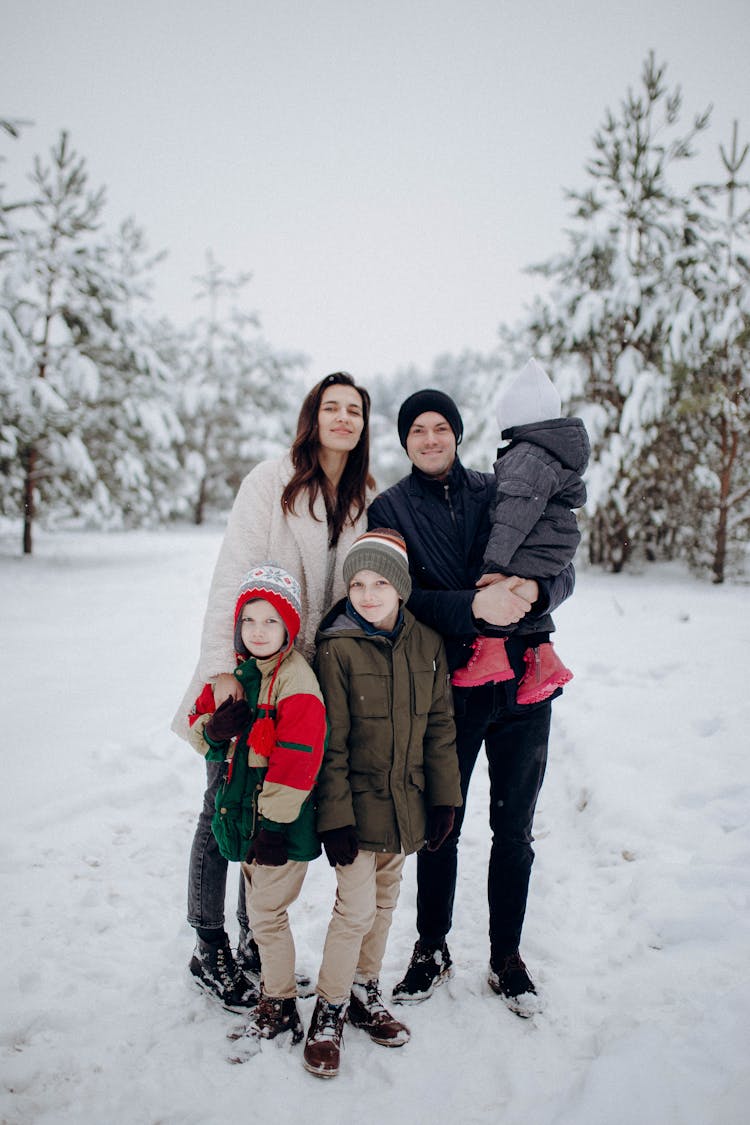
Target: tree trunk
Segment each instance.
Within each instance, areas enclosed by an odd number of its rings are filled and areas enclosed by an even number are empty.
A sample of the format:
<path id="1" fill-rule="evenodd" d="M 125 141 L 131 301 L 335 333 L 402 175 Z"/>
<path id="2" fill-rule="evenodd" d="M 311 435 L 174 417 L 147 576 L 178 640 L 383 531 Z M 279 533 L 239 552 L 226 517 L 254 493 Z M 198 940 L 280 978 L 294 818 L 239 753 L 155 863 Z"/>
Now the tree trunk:
<path id="1" fill-rule="evenodd" d="M 728 534 L 729 500 L 734 464 L 737 456 L 739 438 L 736 430 L 731 430 L 725 418 L 722 424 L 721 444 L 722 448 L 722 466 L 719 481 L 718 518 L 712 565 L 713 584 L 720 584 L 724 583 Z"/>
<path id="2" fill-rule="evenodd" d="M 24 519 L 23 528 L 23 555 L 32 555 L 32 527 L 35 513 L 34 502 L 34 480 L 37 457 L 36 447 L 32 445 L 25 450 L 23 460 L 25 472 L 23 494 Z"/>
<path id="3" fill-rule="evenodd" d="M 202 525 L 204 518 L 204 514 L 207 486 L 207 479 L 205 475 L 201 478 L 198 494 L 194 508 L 194 524 L 198 526 Z"/>

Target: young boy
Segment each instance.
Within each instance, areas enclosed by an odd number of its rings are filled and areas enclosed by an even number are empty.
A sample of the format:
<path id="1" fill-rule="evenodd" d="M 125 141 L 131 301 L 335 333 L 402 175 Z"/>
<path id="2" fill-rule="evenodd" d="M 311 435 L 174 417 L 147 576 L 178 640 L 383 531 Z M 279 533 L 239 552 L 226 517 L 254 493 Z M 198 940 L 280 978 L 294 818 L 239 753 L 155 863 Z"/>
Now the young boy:
<path id="1" fill-rule="evenodd" d="M 304 1066 L 320 1078 L 337 1075 L 344 1020 L 366 1031 L 375 1043 L 395 1048 L 408 1042 L 410 1031 L 383 1006 L 378 979 L 406 855 L 426 846 L 435 850 L 451 832 L 455 808 L 461 800 L 448 669 L 442 640 L 434 631 L 418 623 L 404 605 L 412 589 L 404 539 L 395 531 L 380 528 L 358 537 L 342 564 L 349 597 L 335 606 L 320 625 L 315 666 L 326 703 L 330 733 L 319 780 L 317 825 L 329 863 L 336 868 L 337 892 L 316 988 L 317 999 L 304 1050 Z"/>
<path id="2" fill-rule="evenodd" d="M 245 700 L 227 700 L 215 710 L 211 684 L 205 686 L 191 713 L 191 741 L 199 749 L 227 758 L 228 782 L 235 767 L 245 770 L 245 761 L 235 761 L 238 754 L 247 756 L 247 778 L 237 824 L 224 824 L 224 818 L 233 813 L 229 801 L 221 802 L 228 786 L 219 788 L 213 826 L 218 840 L 230 840 L 244 855 L 248 915 L 262 963 L 261 996 L 250 1022 L 238 1038 L 232 1061 L 242 1061 L 257 1051 L 260 1041 L 291 1030 L 293 1043 L 301 1042 L 303 1031 L 296 1003 L 295 952 L 287 910 L 298 897 L 309 861 L 321 854 L 315 827 L 315 810 L 311 795 L 322 759 L 327 724 L 321 692 L 312 669 L 293 647 L 300 625 L 300 586 L 295 578 L 274 564 L 253 567 L 243 580 L 236 603 L 234 643 L 238 664 L 234 674 L 245 690 Z"/>
<path id="3" fill-rule="evenodd" d="M 561 402 L 559 394 L 541 365 L 532 357 L 496 403 L 501 437 L 509 443 L 499 450 L 494 469 L 498 487 L 490 534 L 484 556 L 484 573 L 477 586 L 493 581 L 492 574 L 539 578 L 556 577 L 572 559 L 581 539 L 573 509 L 584 505 L 587 491 L 581 477 L 587 466 L 590 450 L 588 436 L 581 418 L 560 418 Z M 573 676 L 558 657 L 547 634 L 538 634 L 523 655 L 527 667 L 518 687 L 515 702 L 522 705 L 544 701 Z M 452 683 L 460 688 L 513 679 L 503 637 L 488 635 L 476 638 L 468 665 L 453 672 Z"/>

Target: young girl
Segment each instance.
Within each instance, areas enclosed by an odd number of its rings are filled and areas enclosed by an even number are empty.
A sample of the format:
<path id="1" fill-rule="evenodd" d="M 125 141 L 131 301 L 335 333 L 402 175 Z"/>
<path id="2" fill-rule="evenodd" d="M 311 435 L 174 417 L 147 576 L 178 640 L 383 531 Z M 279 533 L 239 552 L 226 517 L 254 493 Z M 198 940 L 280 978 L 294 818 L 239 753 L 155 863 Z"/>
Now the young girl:
<path id="1" fill-rule="evenodd" d="M 581 538 L 574 511 L 586 502 L 586 488 L 581 477 L 588 464 L 590 446 L 586 430 L 580 418 L 561 418 L 561 396 L 539 363 L 533 357 L 504 391 L 496 404 L 501 437 L 509 443 L 499 450 L 494 467 L 497 489 L 489 538 L 484 554 L 483 575 L 477 583 L 479 587 L 504 576 L 544 578 L 556 576 L 572 561 Z M 557 655 L 548 632 L 538 633 L 524 654 L 526 669 L 516 690 L 516 704 L 525 705 L 548 699 L 574 676 Z M 490 629 L 487 636 L 477 636 L 467 665 L 454 671 L 452 681 L 455 687 L 470 687 L 513 679 L 515 675 L 505 650 L 505 637 Z"/>
<path id="2" fill-rule="evenodd" d="M 342 569 L 349 595 L 328 614 L 320 628 L 315 666 L 326 703 L 330 731 L 319 782 L 317 825 L 330 864 L 336 867 L 337 893 L 316 988 L 318 995 L 304 1051 L 304 1066 L 313 1074 L 328 1078 L 338 1073 L 344 1018 L 384 1046 L 397 1047 L 407 1043 L 410 1031 L 383 1006 L 378 978 L 406 856 L 422 847 L 437 848 L 451 830 L 455 808 L 461 801 L 448 670 L 442 639 L 403 608 L 412 588 L 404 539 L 396 532 L 381 528 L 360 536 L 346 555 Z"/>
<path id="3" fill-rule="evenodd" d="M 326 726 L 322 696 L 312 669 L 293 647 L 300 625 L 300 587 L 296 579 L 278 566 L 265 564 L 252 568 L 241 585 L 235 608 L 234 645 L 238 663 L 234 675 L 245 695 L 237 701 L 230 695 L 217 709 L 213 685 L 206 684 L 191 713 L 191 742 L 205 753 L 224 762 L 225 780 L 218 785 L 213 824 L 218 841 L 231 840 L 231 858 L 245 858 L 247 909 L 262 963 L 260 1000 L 233 1053 L 232 1061 L 241 1061 L 257 1050 L 259 1041 L 290 1031 L 295 1044 L 304 1035 L 296 1003 L 295 951 L 287 909 L 298 897 L 309 861 L 320 854 L 312 792 L 322 758 Z M 234 826 L 223 823 L 233 812 L 233 802 L 222 800 L 235 767 L 245 773 L 245 764 L 237 755 L 246 755 L 247 775 Z M 194 973 L 200 982 L 201 959 L 195 958 Z"/>

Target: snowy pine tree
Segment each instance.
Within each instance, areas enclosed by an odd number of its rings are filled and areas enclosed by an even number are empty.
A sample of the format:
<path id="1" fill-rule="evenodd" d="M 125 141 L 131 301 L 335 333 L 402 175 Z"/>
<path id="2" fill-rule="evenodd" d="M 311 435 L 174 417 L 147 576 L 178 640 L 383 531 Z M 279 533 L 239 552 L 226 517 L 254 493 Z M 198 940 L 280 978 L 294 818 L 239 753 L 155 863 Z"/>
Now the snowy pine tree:
<path id="1" fill-rule="evenodd" d="M 738 147 L 736 122 L 730 151 L 720 147 L 725 179 L 718 185 L 704 185 L 696 192 L 704 208 L 695 218 L 689 238 L 675 261 L 682 284 L 674 296 L 668 345 L 673 369 L 673 429 L 680 431 L 671 444 L 679 449 L 675 468 L 683 485 L 682 539 L 688 559 L 698 569 L 711 571 L 715 583 L 722 583 L 734 555 L 739 562 L 750 537 L 750 202 L 750 184 L 740 179 L 750 146 Z"/>
<path id="2" fill-rule="evenodd" d="M 46 165 L 37 157 L 31 177 L 32 197 L 30 206 L 14 214 L 5 211 L 0 305 L 2 309 L 3 373 L 1 390 L 4 421 L 3 449 L 14 465 L 2 499 L 23 511 L 23 551 L 31 554 L 33 524 L 39 508 L 52 507 L 64 497 L 93 484 L 96 472 L 80 436 L 82 412 L 97 392 L 97 371 L 74 341 L 89 287 L 88 256 L 104 205 L 104 191 L 90 192 L 85 163 L 70 146 L 67 134 L 63 132 Z"/>
<path id="3" fill-rule="evenodd" d="M 143 232 L 130 218 L 97 249 L 99 315 L 90 321 L 86 339 L 79 342 L 83 352 L 95 363 L 100 380 L 96 408 L 87 412 L 82 422 L 82 440 L 98 472 L 94 491 L 80 502 L 80 510 L 90 523 L 127 527 L 158 522 L 187 511 L 177 448 L 184 437 L 175 405 L 180 339 L 169 321 L 154 321 L 150 313 L 153 268 L 163 255 L 150 255 Z"/>
<path id="4" fill-rule="evenodd" d="M 142 233 L 129 221 L 112 240 L 100 233 L 105 198 L 104 189 L 89 190 L 87 167 L 63 131 L 48 160 L 34 159 L 30 201 L 19 207 L 4 206 L 0 266 L 0 401 L 3 417 L 0 445 L 3 471 L 2 510 L 5 515 L 23 514 L 23 553 L 31 553 L 33 524 L 38 515 L 49 521 L 74 516 L 105 525 L 132 523 L 170 510 L 179 468 L 174 445 L 182 433 L 172 405 L 174 375 L 165 362 L 169 329 L 147 325 L 143 315 L 152 260 L 146 259 Z"/>
<path id="5" fill-rule="evenodd" d="M 197 278 L 197 299 L 208 302 L 207 315 L 195 320 L 182 358 L 183 370 L 178 411 L 184 435 L 180 451 L 195 524 L 201 524 L 207 508 L 220 509 L 229 507 L 245 474 L 261 460 L 281 454 L 290 445 L 304 389 L 299 374 L 304 365 L 303 356 L 274 352 L 260 334 L 257 316 L 238 307 L 234 302 L 251 277 L 248 273 L 230 277 L 209 251 L 204 275 Z"/>
<path id="6" fill-rule="evenodd" d="M 680 89 L 669 91 L 664 82 L 665 69 L 650 55 L 644 65 L 640 92 L 628 91 L 617 115 L 609 111 L 594 138 L 595 155 L 586 168 L 592 182 L 586 191 L 569 193 L 575 205 L 567 252 L 534 269 L 552 281 L 550 297 L 537 299 L 524 333 L 530 352 L 535 352 L 554 374 L 569 412 L 583 416 L 592 438 L 592 464 L 588 475 L 589 499 L 587 510 L 589 560 L 619 570 L 636 547 L 653 556 L 671 542 L 670 511 L 674 503 L 669 482 L 673 451 L 661 440 L 661 426 L 670 401 L 670 383 L 664 360 L 664 342 L 668 329 L 663 289 L 671 284 L 669 269 L 677 248 L 682 245 L 690 201 L 672 188 L 668 177 L 673 165 L 692 156 L 694 137 L 708 126 L 708 112 L 696 117 L 686 135 L 676 133 L 681 107 Z"/>

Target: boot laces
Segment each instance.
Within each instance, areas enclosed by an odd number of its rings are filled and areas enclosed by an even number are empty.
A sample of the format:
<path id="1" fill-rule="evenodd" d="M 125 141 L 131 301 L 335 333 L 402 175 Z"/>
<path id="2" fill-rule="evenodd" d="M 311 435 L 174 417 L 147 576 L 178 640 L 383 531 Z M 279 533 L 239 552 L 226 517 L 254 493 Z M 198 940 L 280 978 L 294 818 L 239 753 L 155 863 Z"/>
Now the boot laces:
<path id="1" fill-rule="evenodd" d="M 216 963 L 217 973 L 222 983 L 225 987 L 230 988 L 235 982 L 235 978 L 232 972 L 234 965 L 229 963 L 226 949 L 222 947 L 217 950 L 216 957 Z"/>
<path id="2" fill-rule="evenodd" d="M 316 1036 L 327 1037 L 327 1033 L 336 1033 L 340 1021 L 343 1005 L 333 1005 L 324 1000 L 320 1005 L 318 1012 L 318 1016 L 316 1030 Z"/>
<path id="3" fill-rule="evenodd" d="M 355 983 L 355 988 L 359 987 L 363 989 L 365 993 L 364 1005 L 370 1015 L 379 1015 L 387 1012 L 380 991 L 378 981 L 374 980 L 370 980 L 358 986 Z"/>

